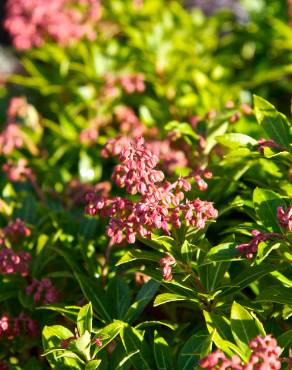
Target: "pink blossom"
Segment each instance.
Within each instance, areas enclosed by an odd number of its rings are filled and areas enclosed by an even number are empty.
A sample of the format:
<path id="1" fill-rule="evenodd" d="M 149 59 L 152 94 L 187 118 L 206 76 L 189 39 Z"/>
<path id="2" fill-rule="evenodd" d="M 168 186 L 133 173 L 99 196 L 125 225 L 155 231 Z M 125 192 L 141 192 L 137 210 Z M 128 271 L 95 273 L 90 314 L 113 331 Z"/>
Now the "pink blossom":
<path id="1" fill-rule="evenodd" d="M 24 141 L 23 134 L 20 129 L 19 125 L 18 125 L 14 123 L 8 123 L 0 135 L 0 154 L 4 154 L 6 155 L 12 153 L 15 149 L 19 149 L 20 148 L 24 145 Z"/>
<path id="2" fill-rule="evenodd" d="M 172 268 L 173 266 L 176 262 L 175 258 L 174 258 L 171 256 L 167 255 L 167 256 L 161 259 L 160 260 L 160 265 L 162 269 L 162 273 L 164 280 L 168 281 L 172 280 Z"/>
<path id="3" fill-rule="evenodd" d="M 277 218 L 279 223 L 282 228 L 288 231 L 292 231 L 292 206 L 289 206 L 285 212 L 283 208 L 284 207 L 278 207 L 277 210 Z"/>
<path id="4" fill-rule="evenodd" d="M 216 351 L 208 355 L 199 361 L 199 366 L 202 368 L 210 370 L 222 369 L 223 370 L 227 369 L 234 370 L 242 370 L 241 362 L 240 358 L 236 355 L 232 356 L 232 358 L 228 359 L 222 351 L 218 350 L 216 350 Z"/>
<path id="5" fill-rule="evenodd" d="M 2 230 L 5 236 L 5 238 L 7 238 L 13 242 L 15 244 L 19 243 L 19 240 L 22 238 L 29 237 L 31 233 L 30 229 L 29 229 L 21 219 L 17 218 L 16 220 L 12 222 Z"/>
<path id="6" fill-rule="evenodd" d="M 256 254 L 258 249 L 258 245 L 262 242 L 264 242 L 271 238 L 276 237 L 281 237 L 279 234 L 275 233 L 263 233 L 257 230 L 252 230 L 251 234 L 254 236 L 250 242 L 238 245 L 236 248 L 240 253 L 245 255 L 247 259 L 252 259 L 254 255 L 255 254 Z"/>
<path id="7" fill-rule="evenodd" d="M 102 340 L 100 338 L 96 338 L 95 340 L 95 344 L 99 347 L 103 346 L 102 345 Z"/>
<path id="8" fill-rule="evenodd" d="M 101 7 L 99 1 L 95 0 L 50 0 L 49 2 L 42 0 L 8 0 L 7 5 L 7 15 L 4 26 L 11 35 L 15 47 L 24 50 L 42 46 L 47 39 L 52 40 L 62 45 L 68 45 L 71 41 L 78 40 L 85 37 L 91 40 L 95 38 L 95 29 L 94 31 L 95 22 L 100 19 L 101 13 Z"/>
<path id="9" fill-rule="evenodd" d="M 119 158 L 121 163 L 116 166 L 112 177 L 120 188 L 125 188 L 128 194 L 138 194 L 138 199 L 134 201 L 126 198 L 116 197 L 112 199 L 92 193 L 88 194 L 87 198 L 88 204 L 86 208 L 86 213 L 93 215 L 100 213 L 102 216 L 110 218 L 107 233 L 111 240 L 111 244 L 120 243 L 125 239 L 130 243 L 135 243 L 137 235 L 143 238 L 150 237 L 152 232 L 156 229 L 160 229 L 166 234 L 170 235 L 170 226 L 176 227 L 180 227 L 182 222 L 200 229 L 205 227 L 206 221 L 217 217 L 218 213 L 214 208 L 212 203 L 198 199 L 193 201 L 187 200 L 183 203 L 185 196 L 184 192 L 191 191 L 191 185 L 187 178 L 180 178 L 176 181 L 172 183 L 165 181 L 163 172 L 155 169 L 158 163 L 159 158 L 147 148 L 142 138 L 139 138 L 134 142 L 129 141 L 129 146 L 121 148 Z"/>
<path id="10" fill-rule="evenodd" d="M 40 302 L 43 304 L 48 304 L 56 302 L 58 299 L 58 293 L 56 289 L 53 285 L 51 280 L 47 278 L 43 278 L 42 280 L 33 279 L 30 285 L 28 285 L 26 289 L 26 293 L 29 295 L 33 295 L 34 301 L 35 303 Z"/>
<path id="11" fill-rule="evenodd" d="M 120 83 L 123 89 L 127 94 L 131 94 L 135 92 L 139 92 L 140 93 L 144 91 L 145 89 L 144 77 L 143 74 L 134 74 L 130 75 L 124 75 L 119 78 Z"/>
<path id="12" fill-rule="evenodd" d="M 243 370 L 265 370 L 263 369 L 276 370 L 281 369 L 281 363 L 279 359 L 279 355 L 281 354 L 281 348 L 277 344 L 277 340 L 270 335 L 265 336 L 267 337 L 258 336 L 250 341 L 249 346 L 252 351 L 252 353 L 248 362 L 244 367 L 243 365 Z"/>
<path id="13" fill-rule="evenodd" d="M 31 259 L 31 255 L 28 252 L 24 251 L 19 251 L 17 252 L 10 248 L 8 248 L 4 246 L 0 251 L 0 273 L 5 274 L 13 274 L 18 273 L 25 277 L 26 275 L 27 277 L 29 272 L 28 269 L 28 264 Z"/>
<path id="14" fill-rule="evenodd" d="M 33 176 L 33 173 L 31 169 L 27 166 L 28 164 L 27 160 L 24 158 L 20 158 L 15 164 L 10 158 L 2 167 L 2 169 L 6 174 L 8 178 L 11 182 L 25 182 L 29 177 Z"/>
<path id="15" fill-rule="evenodd" d="M 115 115 L 116 119 L 119 124 L 119 130 L 124 134 L 130 134 L 132 138 L 133 137 L 138 137 L 140 136 L 144 133 L 146 129 L 145 127 L 139 119 L 134 111 L 130 108 L 126 106 L 118 106 L 115 110 Z"/>
<path id="16" fill-rule="evenodd" d="M 199 366 L 204 369 L 213 370 L 220 369 L 225 370 L 277 370 L 281 368 L 281 363 L 279 356 L 281 352 L 281 348 L 277 345 L 277 341 L 270 334 L 265 337 L 258 336 L 250 341 L 249 346 L 252 351 L 250 358 L 246 364 L 242 364 L 240 358 L 236 355 L 229 360 L 222 351 L 218 350 L 208 355 L 199 361 Z"/>
<path id="17" fill-rule="evenodd" d="M 12 318 L 5 314 L 0 319 L 0 338 L 6 338 L 10 340 L 14 339 L 15 337 L 19 337 L 20 335 L 37 336 L 39 333 L 39 328 L 38 323 L 27 315 L 22 313 L 17 317 Z"/>

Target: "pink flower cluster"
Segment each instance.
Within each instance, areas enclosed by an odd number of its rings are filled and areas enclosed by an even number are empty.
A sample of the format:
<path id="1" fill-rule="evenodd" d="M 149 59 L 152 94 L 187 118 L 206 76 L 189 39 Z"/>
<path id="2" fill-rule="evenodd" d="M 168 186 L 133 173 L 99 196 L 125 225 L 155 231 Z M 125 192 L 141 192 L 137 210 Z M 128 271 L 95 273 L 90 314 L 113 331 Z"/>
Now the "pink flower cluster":
<path id="1" fill-rule="evenodd" d="M 254 255 L 255 254 L 256 254 L 258 249 L 258 245 L 262 242 L 264 242 L 271 238 L 275 237 L 279 237 L 280 235 L 276 233 L 263 233 L 257 230 L 252 230 L 251 234 L 254 236 L 250 242 L 238 245 L 236 248 L 241 254 L 245 255 L 247 259 L 252 259 Z"/>
<path id="2" fill-rule="evenodd" d="M 288 231 L 292 231 L 292 206 L 289 206 L 285 212 L 283 208 L 284 207 L 278 207 L 277 210 L 277 218 L 279 223 L 282 228 Z"/>
<path id="3" fill-rule="evenodd" d="M 121 87 L 123 91 L 127 94 L 131 94 L 136 92 L 140 93 L 144 92 L 145 88 L 144 75 L 140 73 L 135 74 L 126 74 L 119 76 L 115 76 L 111 74 L 104 75 L 105 83 L 103 90 L 103 95 L 110 97 L 115 97 L 119 94 L 118 88 Z"/>
<path id="4" fill-rule="evenodd" d="M 16 243 L 14 244 L 19 243 L 19 240 L 26 237 L 29 237 L 31 233 L 30 229 L 29 229 L 21 219 L 17 218 L 16 220 L 8 224 L 3 230 L 3 232 L 6 238 L 8 238 L 11 242 Z"/>
<path id="5" fill-rule="evenodd" d="M 47 278 L 40 279 L 42 280 L 33 279 L 30 285 L 28 285 L 26 289 L 26 293 L 29 295 L 33 295 L 33 298 L 35 303 L 40 302 L 43 304 L 48 304 L 55 303 L 58 299 L 58 293 L 56 289 L 53 285 L 51 280 Z"/>
<path id="6" fill-rule="evenodd" d="M 162 275 L 164 279 L 164 280 L 168 281 L 172 280 L 172 268 L 174 264 L 175 266 L 176 260 L 171 256 L 167 256 L 160 259 L 160 265 L 162 269 Z"/>
<path id="7" fill-rule="evenodd" d="M 25 137 L 22 131 L 18 121 L 26 117 L 28 113 L 28 109 L 30 106 L 27 102 L 25 98 L 19 97 L 14 97 L 10 100 L 7 112 L 6 124 L 0 135 L 0 154 L 4 154 L 7 155 L 11 153 L 16 149 L 23 147 L 25 143 Z"/>
<path id="8" fill-rule="evenodd" d="M 17 219 L 1 230 L 0 231 L 0 273 L 5 274 L 13 274 L 18 273 L 25 277 L 28 276 L 28 265 L 31 259 L 31 254 L 23 250 L 15 251 L 11 248 L 7 248 L 6 242 L 18 244 L 22 238 L 28 237 L 30 234 L 30 230 L 26 226 L 22 220 Z"/>
<path id="9" fill-rule="evenodd" d="M 8 0 L 7 5 L 7 15 L 4 26 L 11 36 L 14 46 L 18 49 L 25 50 L 42 46 L 47 39 L 52 40 L 62 45 L 68 45 L 71 41 L 78 40 L 84 37 L 92 40 L 96 38 L 95 23 L 100 19 L 101 13 L 101 8 L 99 0 L 50 0 L 49 2 L 44 0 Z"/>
<path id="10" fill-rule="evenodd" d="M 131 75 L 124 75 L 119 78 L 119 81 L 123 89 L 127 94 L 131 94 L 135 92 L 142 93 L 145 89 L 144 77 L 143 74 L 133 74 Z"/>
<path id="11" fill-rule="evenodd" d="M 165 182 L 163 172 L 155 169 L 158 162 L 158 157 L 153 154 L 150 150 L 146 148 L 143 137 L 135 140 L 126 147 L 122 148 L 119 156 L 120 164 L 116 166 L 112 177 L 118 186 L 125 189 L 130 194 L 139 194 L 139 198 L 136 202 L 128 199 L 117 197 L 111 199 L 102 197 L 92 193 L 87 194 L 87 203 L 86 212 L 91 215 L 95 215 L 100 211 L 102 216 L 110 217 L 107 233 L 111 239 L 111 243 L 120 243 L 125 239 L 130 243 L 134 243 L 137 235 L 144 237 L 151 237 L 151 232 L 155 229 L 161 229 L 165 234 L 170 234 L 169 224 L 178 229 L 183 221 L 187 224 L 200 229 L 204 228 L 207 220 L 216 218 L 218 213 L 211 203 L 197 199 L 193 201 L 187 200 L 183 204 L 184 196 L 184 192 L 191 191 L 191 185 L 188 180 L 184 178 L 180 178 L 173 183 Z"/>
<path id="12" fill-rule="evenodd" d="M 7 315 L 3 315 L 0 319 L 0 339 L 4 338 L 11 340 L 23 334 L 26 334 L 30 336 L 37 336 L 39 333 L 39 327 L 36 321 L 31 319 L 28 315 L 22 313 L 17 317 L 11 318 Z"/>
<path id="13" fill-rule="evenodd" d="M 231 359 L 228 359 L 222 351 L 217 350 L 199 361 L 199 366 L 204 369 L 213 370 L 220 369 L 225 370 L 276 370 L 281 369 L 281 363 L 279 356 L 281 352 L 281 348 L 277 345 L 277 341 L 270 334 L 265 337 L 258 336 L 250 341 L 249 346 L 252 351 L 252 353 L 247 364 L 243 364 L 238 356 L 234 355 Z"/>
<path id="14" fill-rule="evenodd" d="M 164 140 L 151 140 L 145 143 L 147 148 L 153 152 L 159 159 L 159 164 L 160 166 L 166 174 L 171 175 L 174 173 L 175 169 L 180 168 L 184 168 L 188 166 L 188 160 L 184 151 L 179 149 L 173 149 L 171 146 L 171 142 L 168 138 Z"/>
<path id="15" fill-rule="evenodd" d="M 21 274 L 22 277 L 28 276 L 29 271 L 28 270 L 28 264 L 31 260 L 31 256 L 28 252 L 24 251 L 15 251 L 12 249 L 4 246 L 0 251 L 0 273 L 5 274 L 13 274 L 17 273 Z"/>
<path id="16" fill-rule="evenodd" d="M 119 124 L 119 128 L 120 132 L 127 134 L 131 134 L 132 137 L 136 137 L 140 136 L 144 133 L 146 128 L 145 127 L 139 119 L 133 109 L 129 107 L 125 106 L 118 106 L 115 110 L 115 117 L 116 119 Z"/>
<path id="17" fill-rule="evenodd" d="M 28 166 L 28 161 L 24 158 L 20 158 L 15 164 L 11 159 L 7 160 L 7 162 L 3 164 L 2 169 L 6 174 L 8 178 L 11 182 L 25 182 L 27 179 L 32 177 L 33 175 L 32 169 Z"/>
<path id="18" fill-rule="evenodd" d="M 20 126 L 15 123 L 7 123 L 7 124 L 2 132 L 1 131 L 0 138 L 0 154 L 2 154 L 7 155 L 11 153 L 16 149 L 23 147 L 24 143 L 23 133 L 21 131 Z"/>

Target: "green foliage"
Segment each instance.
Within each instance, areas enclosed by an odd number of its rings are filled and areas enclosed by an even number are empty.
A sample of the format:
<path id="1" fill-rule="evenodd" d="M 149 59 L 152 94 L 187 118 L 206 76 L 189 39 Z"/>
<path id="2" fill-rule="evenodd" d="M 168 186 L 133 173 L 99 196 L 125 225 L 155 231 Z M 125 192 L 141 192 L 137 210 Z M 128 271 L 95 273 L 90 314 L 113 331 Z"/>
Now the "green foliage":
<path id="1" fill-rule="evenodd" d="M 251 354 L 249 343 L 252 338 L 272 334 L 282 349 L 283 369 L 290 368 L 286 361 L 291 345 L 292 283 L 291 195 L 292 132 L 290 119 L 292 28 L 288 26 L 285 1 L 241 1 L 247 20 L 241 23 L 228 8 L 206 16 L 200 8 L 186 10 L 181 1 L 144 0 L 142 6 L 133 0 L 109 0 L 102 3 L 102 19 L 95 24 L 96 38 L 91 40 L 82 39 L 64 46 L 49 39 L 40 47 L 18 52 L 20 67 L 0 88 L 0 159 L 3 170 L 0 179 L 0 321 L 0 368 L 3 362 L 11 370 L 71 369 L 100 370 L 154 370 L 199 369 L 199 360 L 218 348 L 228 356 L 238 355 L 244 364 Z M 114 196 L 124 198 L 125 190 L 112 180 L 111 173 L 120 158 L 106 154 L 107 143 L 123 136 L 136 142 L 139 135 L 144 136 L 150 151 L 157 151 L 157 169 L 162 171 L 170 187 L 181 176 L 195 185 L 184 196 L 186 201 L 200 199 L 214 203 L 219 217 L 207 221 L 203 228 L 191 226 L 183 219 L 177 228 L 169 224 L 169 236 L 160 227 L 145 238 L 138 234 L 134 243 L 115 245 L 108 238 L 108 217 L 85 213 L 85 194 L 97 193 L 102 203 L 111 191 Z M 27 271 L 9 271 L 9 264 L 2 255 L 6 248 L 14 253 L 26 252 L 30 254 Z M 122 77 L 143 77 L 144 89 L 128 92 L 121 82 Z M 19 236 L 15 230 L 8 237 L 7 226 L 18 218 L 24 221 L 29 234 Z M 16 96 L 22 100 L 21 107 L 14 118 L 6 114 L 10 99 Z M 11 122 L 19 129 L 20 137 L 4 136 Z M 31 288 L 36 281 L 48 286 L 47 278 L 54 286 L 38 291 Z M 25 160 L 29 171 L 17 166 L 18 160 Z M 140 196 L 139 192 L 128 197 L 134 203 Z M 6 315 L 9 319 L 9 330 L 4 328 Z M 173 264 L 165 265 L 166 258 L 172 258 Z M 254 247 L 252 253 L 244 252 L 247 247 Z M 12 164 L 16 165 L 10 172 L 6 167 Z M 13 142 L 13 151 L 5 147 Z M 159 200 L 150 205 L 154 210 Z"/>

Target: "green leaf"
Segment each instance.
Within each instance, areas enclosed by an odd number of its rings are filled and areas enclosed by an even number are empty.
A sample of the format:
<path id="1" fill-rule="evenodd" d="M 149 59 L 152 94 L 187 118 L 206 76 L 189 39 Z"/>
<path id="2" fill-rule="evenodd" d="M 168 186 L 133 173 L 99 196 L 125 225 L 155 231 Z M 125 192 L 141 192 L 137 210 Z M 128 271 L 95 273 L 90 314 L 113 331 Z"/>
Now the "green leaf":
<path id="1" fill-rule="evenodd" d="M 138 293 L 135 301 L 130 307 L 127 312 L 125 316 L 125 321 L 130 323 L 135 321 L 140 315 L 145 308 L 153 297 L 157 291 L 159 287 L 159 284 L 153 280 L 149 280 L 146 284 L 144 284 Z"/>
<path id="2" fill-rule="evenodd" d="M 103 328 L 98 330 L 94 329 L 94 331 L 96 335 L 95 337 L 100 339 L 102 343 L 102 345 L 100 346 L 96 346 L 95 350 L 94 351 L 94 356 L 100 351 L 108 345 L 121 331 L 125 325 L 125 323 L 121 321 L 118 320 L 114 320 L 113 322 Z"/>
<path id="3" fill-rule="evenodd" d="M 90 333 L 86 330 L 85 330 L 84 334 L 83 334 L 75 340 L 71 342 L 70 341 L 69 348 L 70 349 L 79 354 L 87 361 L 91 360 L 90 359 L 90 351 L 91 341 L 91 337 Z"/>
<path id="4" fill-rule="evenodd" d="M 264 226 L 265 226 L 271 231 L 280 232 L 280 228 L 277 219 L 277 207 L 281 206 L 285 208 L 286 204 L 279 195 L 272 191 L 267 189 L 255 188 L 253 195 L 253 201 L 255 209 L 257 214 Z"/>
<path id="5" fill-rule="evenodd" d="M 170 302 L 183 301 L 191 301 L 193 300 L 188 297 L 184 296 L 173 293 L 161 293 L 163 294 L 159 294 L 155 299 L 154 303 L 154 307 L 165 304 Z M 196 301 L 197 303 L 197 300 Z"/>
<path id="6" fill-rule="evenodd" d="M 121 333 L 121 337 L 127 356 L 134 352 L 138 351 L 137 353 L 130 357 L 130 361 L 135 369 L 143 369 L 148 370 L 152 368 L 148 361 L 150 361 L 152 357 L 151 358 L 151 353 L 149 348 L 141 332 L 131 326 L 127 325 L 123 329 Z"/>
<path id="7" fill-rule="evenodd" d="M 246 355 L 251 352 L 250 351 L 248 344 L 250 340 L 260 334 L 258 326 L 257 326 L 253 317 L 246 309 L 236 302 L 234 302 L 232 306 L 231 313 L 231 328 L 233 336 L 239 348 L 243 350 Z"/>
<path id="8" fill-rule="evenodd" d="M 44 350 L 45 352 L 53 349 L 55 353 L 51 353 L 47 355 L 47 359 L 52 369 L 63 370 L 67 370 L 71 369 L 82 370 L 83 368 L 80 364 L 79 360 L 71 358 L 58 358 L 58 353 L 61 353 L 62 350 L 59 349 L 61 340 L 66 339 L 73 337 L 73 333 L 65 327 L 58 325 L 52 326 L 45 326 L 42 333 L 42 339 Z"/>
<path id="9" fill-rule="evenodd" d="M 85 276 L 81 274 L 76 273 L 74 274 L 80 286 L 83 293 L 87 299 L 87 300 L 92 302 L 93 307 L 100 319 L 104 322 L 110 322 L 111 318 L 108 313 L 108 309 L 106 308 L 105 303 L 106 302 L 104 292 L 99 288 L 97 283 L 94 287 L 92 281 Z"/>
<path id="10" fill-rule="evenodd" d="M 288 147 L 291 140 L 289 132 L 289 124 L 287 118 L 282 114 L 277 111 L 274 106 L 261 97 L 254 95 L 254 107 L 255 113 L 257 120 L 263 127 L 269 138 L 273 140 L 277 143 L 284 146 L 284 147 Z"/>
<path id="11" fill-rule="evenodd" d="M 215 261 L 228 261 L 239 260 L 239 254 L 237 250 L 236 249 L 237 244 L 234 242 L 230 242 L 228 243 L 223 243 L 217 246 L 211 248 L 208 252 L 206 256 L 208 260 Z M 209 261 L 205 262 L 208 263 L 208 262 Z"/>
<path id="12" fill-rule="evenodd" d="M 244 147 L 249 145 L 253 145 L 252 146 L 257 144 L 257 141 L 251 137 L 247 135 L 239 133 L 229 133 L 216 137 L 217 142 L 218 142 L 223 145 L 232 149 L 238 148 L 239 147 Z"/>
<path id="13" fill-rule="evenodd" d="M 80 307 L 78 306 L 66 306 L 64 307 L 56 305 L 47 305 L 45 306 L 38 307 L 35 309 L 40 310 L 50 310 L 55 311 L 59 313 L 69 319 L 75 322 L 77 318 Z"/>
<path id="14" fill-rule="evenodd" d="M 234 354 L 229 345 L 233 340 L 233 337 L 231 332 L 230 321 L 222 314 L 217 314 L 210 312 L 204 311 L 204 315 L 207 329 L 210 334 L 213 334 L 213 340 L 217 347 L 223 350 L 228 356 L 232 356 Z"/>
<path id="15" fill-rule="evenodd" d="M 172 369 L 172 363 L 173 361 L 170 348 L 168 344 L 165 339 L 161 336 L 159 335 L 157 331 L 155 331 L 154 334 L 154 355 L 156 363 L 157 369 L 160 370 L 165 370 Z"/>
<path id="16" fill-rule="evenodd" d="M 278 344 L 281 348 L 285 349 L 286 347 L 287 349 L 291 348 L 292 342 L 292 329 L 291 329 L 281 334 L 277 339 Z"/>
<path id="17" fill-rule="evenodd" d="M 236 291 L 244 289 L 245 287 L 273 271 L 278 270 L 279 266 L 275 265 L 262 264 L 258 266 L 253 266 L 248 268 L 244 270 L 236 276 L 236 277 L 231 283 L 232 287 L 224 288 L 222 290 L 221 296 L 235 293 Z"/>
<path id="18" fill-rule="evenodd" d="M 92 360 L 88 362 L 85 367 L 85 370 L 94 370 L 98 369 L 99 366 L 102 360 Z"/>
<path id="19" fill-rule="evenodd" d="M 91 303 L 86 304 L 88 305 L 83 306 L 80 310 L 78 314 L 77 321 L 77 326 L 79 333 L 79 335 L 83 335 L 87 330 L 90 334 L 92 330 L 92 318 L 93 314 L 92 307 Z"/>
<path id="20" fill-rule="evenodd" d="M 202 330 L 196 334 L 191 336 L 184 345 L 181 350 L 178 356 L 177 364 L 176 368 L 182 370 L 193 370 L 197 366 L 199 359 L 204 357 L 211 351 L 212 347 L 212 335 L 208 334 Z"/>
<path id="21" fill-rule="evenodd" d="M 109 284 L 107 288 L 107 300 L 112 303 L 109 308 L 111 316 L 118 319 L 124 319 L 125 315 L 129 308 L 131 301 L 131 293 L 128 285 L 119 277 L 112 279 Z"/>
<path id="22" fill-rule="evenodd" d="M 156 262 L 160 260 L 163 256 L 163 253 L 159 254 L 158 252 L 153 252 L 138 250 L 131 250 L 124 254 L 122 258 L 117 262 L 116 266 L 117 266 L 138 260 L 147 260 Z"/>
<path id="23" fill-rule="evenodd" d="M 260 293 L 258 297 L 256 297 L 255 302 L 275 302 L 275 303 L 291 305 L 292 307 L 292 292 L 290 288 L 286 288 L 282 286 L 276 285 L 278 286 L 271 286 L 267 287 L 262 291 Z"/>

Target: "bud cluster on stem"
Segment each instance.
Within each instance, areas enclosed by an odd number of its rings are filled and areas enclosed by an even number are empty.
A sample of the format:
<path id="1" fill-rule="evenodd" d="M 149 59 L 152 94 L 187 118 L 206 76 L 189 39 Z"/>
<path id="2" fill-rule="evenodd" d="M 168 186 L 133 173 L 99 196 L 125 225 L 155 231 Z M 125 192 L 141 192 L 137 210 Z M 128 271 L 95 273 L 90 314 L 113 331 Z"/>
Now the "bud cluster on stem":
<path id="1" fill-rule="evenodd" d="M 121 149 L 119 157 L 120 163 L 115 168 L 112 177 L 118 187 L 126 189 L 127 193 L 138 196 L 137 200 L 119 197 L 109 198 L 90 193 L 86 197 L 87 203 L 86 212 L 91 215 L 95 215 L 99 212 L 104 216 L 110 218 L 107 232 L 112 244 L 120 243 L 125 239 L 130 243 L 134 243 L 137 235 L 144 237 L 150 237 L 152 232 L 156 229 L 161 229 L 165 234 L 170 235 L 170 226 L 179 229 L 184 221 L 188 225 L 200 229 L 204 228 L 207 221 L 216 218 L 218 214 L 212 203 L 198 199 L 192 200 L 185 200 L 185 192 L 190 191 L 192 187 L 189 178 L 180 177 L 173 183 L 164 180 L 164 173 L 156 168 L 159 158 L 150 151 L 146 146 L 143 138 L 138 138 L 128 146 Z"/>

